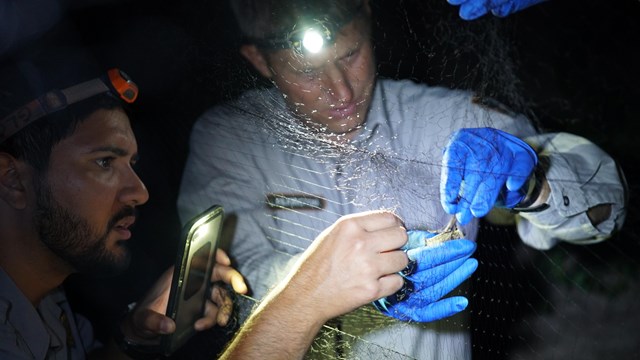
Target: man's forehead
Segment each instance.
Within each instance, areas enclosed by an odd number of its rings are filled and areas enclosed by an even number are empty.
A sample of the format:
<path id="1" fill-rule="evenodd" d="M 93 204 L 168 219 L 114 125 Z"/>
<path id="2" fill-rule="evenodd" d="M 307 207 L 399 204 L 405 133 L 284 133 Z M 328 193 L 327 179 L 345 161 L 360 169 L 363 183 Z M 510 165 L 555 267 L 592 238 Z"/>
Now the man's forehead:
<path id="1" fill-rule="evenodd" d="M 90 114 L 85 120 L 79 123 L 72 135 L 67 140 L 68 145 L 80 146 L 87 149 L 96 147 L 117 145 L 121 147 L 126 147 L 129 151 L 136 150 L 137 145 L 134 134 L 129 122 L 129 119 L 122 108 L 115 108 L 113 109 L 99 109 Z"/>
<path id="2" fill-rule="evenodd" d="M 313 66 L 320 66 L 325 63 L 331 62 L 342 58 L 358 50 L 364 43 L 368 35 L 366 31 L 353 22 L 339 30 L 335 43 L 328 46 L 321 51 L 315 54 L 308 53 L 304 54 L 292 49 L 284 49 L 277 52 L 281 54 L 278 58 L 286 62 L 293 62 L 292 65 Z"/>
<path id="3" fill-rule="evenodd" d="M 295 34 L 300 30 L 312 25 L 324 24 L 329 26 L 332 30 L 342 26 L 361 13 L 368 1 L 362 0 L 234 0 L 230 3 L 244 35 L 253 41 L 265 41 L 273 46 L 273 40 L 277 43 Z M 280 48 L 281 44 L 275 47 Z"/>

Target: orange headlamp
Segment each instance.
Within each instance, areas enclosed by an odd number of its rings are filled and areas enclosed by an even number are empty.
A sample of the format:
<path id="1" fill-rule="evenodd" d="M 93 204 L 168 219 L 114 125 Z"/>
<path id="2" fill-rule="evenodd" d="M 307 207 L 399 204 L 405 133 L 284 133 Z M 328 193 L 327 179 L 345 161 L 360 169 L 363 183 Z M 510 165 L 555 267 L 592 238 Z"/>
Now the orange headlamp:
<path id="1" fill-rule="evenodd" d="M 129 78 L 127 74 L 120 70 L 115 68 L 114 68 L 107 71 L 108 78 L 113 90 L 117 93 L 122 100 L 128 103 L 133 103 L 137 99 L 138 93 L 138 88 L 136 84 Z"/>
<path id="2" fill-rule="evenodd" d="M 70 105 L 97 95 L 105 93 L 112 93 L 120 99 L 128 103 L 133 103 L 136 99 L 138 95 L 138 87 L 129 77 L 125 72 L 115 68 L 109 70 L 105 76 L 87 81 L 67 88 L 62 90 L 53 90 L 29 102 L 6 117 L 0 120 L 0 143 L 4 141 L 31 123 L 45 116 L 63 109 Z"/>

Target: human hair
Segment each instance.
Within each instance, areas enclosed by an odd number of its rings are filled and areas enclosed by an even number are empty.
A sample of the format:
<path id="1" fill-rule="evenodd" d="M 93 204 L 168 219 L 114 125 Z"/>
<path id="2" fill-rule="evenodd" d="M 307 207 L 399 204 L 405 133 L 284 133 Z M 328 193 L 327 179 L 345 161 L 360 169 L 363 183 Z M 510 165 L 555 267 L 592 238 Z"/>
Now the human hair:
<path id="1" fill-rule="evenodd" d="M 36 119 L 9 137 L 0 141 L 0 151 L 8 153 L 34 167 L 36 171 L 43 172 L 48 168 L 50 156 L 54 146 L 74 133 L 78 125 L 99 109 L 111 110 L 125 105 L 116 95 L 108 91 L 100 92 L 80 86 L 90 79 L 96 79 L 104 74 L 104 67 L 85 49 L 73 46 L 59 46 L 38 46 L 27 53 L 8 57 L 0 62 L 0 121 L 9 117 L 17 111 L 21 114 L 31 112 L 29 104 L 37 98 L 46 115 Z M 64 91 L 71 91 L 64 94 L 68 105 L 58 110 L 49 112 L 50 102 L 56 110 L 59 104 L 58 96 Z M 48 101 L 41 101 L 44 96 Z M 75 96 L 82 92 L 83 96 Z"/>
<path id="2" fill-rule="evenodd" d="M 313 16 L 326 17 L 336 23 L 343 24 L 347 23 L 363 4 L 363 0 L 229 0 L 233 12 L 238 25 L 246 41 L 267 39 L 281 36 L 290 31 L 301 18 Z"/>
<path id="3" fill-rule="evenodd" d="M 51 153 L 54 146 L 74 133 L 78 125 L 88 118 L 91 114 L 100 109 L 108 110 L 122 107 L 122 103 L 109 93 L 104 93 L 70 105 L 66 108 L 50 114 L 30 124 L 0 144 L 0 152 L 6 152 L 34 167 L 39 173 L 43 173 L 48 167 Z"/>

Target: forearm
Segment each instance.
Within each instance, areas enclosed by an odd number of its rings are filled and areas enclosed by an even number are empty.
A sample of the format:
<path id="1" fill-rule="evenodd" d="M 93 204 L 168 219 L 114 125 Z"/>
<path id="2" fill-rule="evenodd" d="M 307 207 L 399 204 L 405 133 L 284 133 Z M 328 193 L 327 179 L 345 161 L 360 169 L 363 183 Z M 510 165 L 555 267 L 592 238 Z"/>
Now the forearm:
<path id="1" fill-rule="evenodd" d="M 309 312 L 310 308 L 302 296 L 304 292 L 298 291 L 292 286 L 286 286 L 284 282 L 269 294 L 247 321 L 222 355 L 220 359 L 298 359 L 303 358 L 317 333 L 326 321 Z"/>

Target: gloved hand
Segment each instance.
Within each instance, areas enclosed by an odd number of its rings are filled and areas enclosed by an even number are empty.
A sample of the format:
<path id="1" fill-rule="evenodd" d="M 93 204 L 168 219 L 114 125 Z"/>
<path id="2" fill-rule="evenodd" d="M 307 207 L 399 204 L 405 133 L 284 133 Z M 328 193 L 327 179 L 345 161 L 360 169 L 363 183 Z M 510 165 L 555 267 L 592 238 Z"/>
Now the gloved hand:
<path id="1" fill-rule="evenodd" d="M 501 17 L 505 17 L 509 15 L 546 0 L 448 0 L 449 3 L 453 5 L 460 5 L 459 15 L 462 19 L 471 20 L 481 17 L 490 11 L 496 16 Z"/>
<path id="2" fill-rule="evenodd" d="M 476 259 L 469 258 L 476 248 L 475 242 L 464 239 L 451 240 L 434 246 L 423 246 L 425 239 L 436 235 L 427 231 L 413 230 L 408 232 L 409 240 L 405 248 L 410 248 L 407 252 L 410 262 L 411 269 L 403 271 L 401 275 L 405 278 L 405 286 L 398 293 L 378 300 L 373 303 L 383 314 L 405 321 L 429 322 L 449 317 L 465 309 L 469 303 L 465 297 L 459 296 L 441 299 L 468 278 L 476 269 L 478 264 Z"/>
<path id="3" fill-rule="evenodd" d="M 456 215 L 460 224 L 467 224 L 473 217 L 481 217 L 487 214 L 495 205 L 500 194 L 500 201 L 497 205 L 508 208 L 514 208 L 526 195 L 526 184 L 529 177 L 538 162 L 537 154 L 528 144 L 511 134 L 492 128 L 472 128 L 458 130 L 451 137 L 443 155 L 440 188 L 441 204 L 447 213 Z"/>

